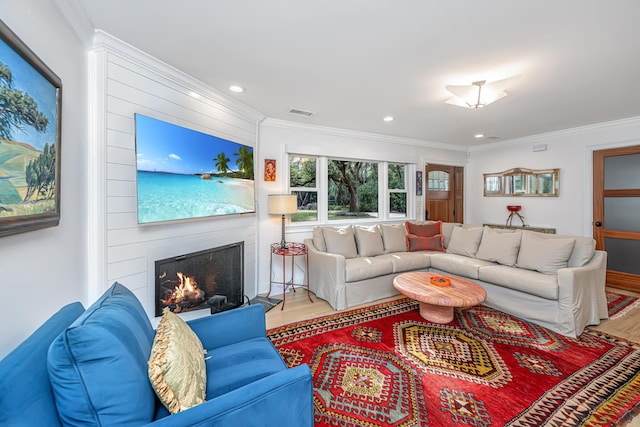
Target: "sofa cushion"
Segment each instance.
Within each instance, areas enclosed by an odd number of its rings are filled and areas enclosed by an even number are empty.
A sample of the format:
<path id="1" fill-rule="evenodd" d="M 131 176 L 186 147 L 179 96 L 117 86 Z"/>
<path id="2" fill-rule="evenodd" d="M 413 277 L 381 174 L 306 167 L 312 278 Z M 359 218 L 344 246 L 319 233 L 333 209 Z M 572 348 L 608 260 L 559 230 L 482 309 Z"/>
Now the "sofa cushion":
<path id="1" fill-rule="evenodd" d="M 493 263 L 460 255 L 445 253 L 431 252 L 431 267 L 440 270 L 457 275 L 474 279 L 478 279 L 478 271 L 480 267 L 491 266 L 495 265 Z"/>
<path id="2" fill-rule="evenodd" d="M 345 282 L 353 282 L 393 273 L 393 265 L 391 259 L 386 256 L 379 256 L 377 257 L 362 257 L 347 259 L 345 261 Z"/>
<path id="3" fill-rule="evenodd" d="M 491 283 L 547 299 L 552 300 L 557 300 L 559 296 L 559 288 L 557 279 L 557 275 L 548 275 L 533 271 L 506 266 L 492 265 L 494 266 L 482 267 L 479 270 L 479 279 L 484 282 Z"/>
<path id="4" fill-rule="evenodd" d="M 312 232 L 312 240 L 314 245 L 318 251 L 323 252 L 327 252 L 327 250 L 323 232 L 324 226 L 314 226 Z"/>
<path id="5" fill-rule="evenodd" d="M 445 248 L 449 246 L 450 239 L 453 229 L 458 226 L 463 226 L 463 225 L 459 223 L 443 222 L 442 227 L 442 233 L 444 237 L 444 242 Z"/>
<path id="6" fill-rule="evenodd" d="M 381 224 L 381 228 L 385 253 L 402 252 L 407 251 L 406 242 L 406 229 L 404 224 Z"/>
<path id="7" fill-rule="evenodd" d="M 442 234 L 435 235 L 430 237 L 422 237 L 411 234 L 406 234 L 406 242 L 407 250 L 411 252 L 416 251 L 437 251 L 444 252 L 444 238 Z"/>
<path id="8" fill-rule="evenodd" d="M 160 400 L 172 414 L 188 409 L 205 401 L 206 379 L 206 373 L 203 348 L 199 338 L 183 320 L 166 307 L 158 325 L 148 364 L 148 372 L 152 386 Z"/>
<path id="9" fill-rule="evenodd" d="M 478 249 L 482 237 L 483 227 L 474 227 L 470 228 L 460 227 L 454 227 L 450 239 L 449 244 L 446 249 L 448 253 L 470 257 L 474 257 Z"/>
<path id="10" fill-rule="evenodd" d="M 384 248 L 382 236 L 380 228 L 377 224 L 372 226 L 354 226 L 358 255 L 361 256 L 376 256 L 384 253 Z"/>
<path id="11" fill-rule="evenodd" d="M 207 399 L 210 400 L 263 378 L 287 369 L 281 357 L 267 337 L 258 337 L 230 345 L 207 350 L 206 375 L 214 380 L 208 382 L 206 391 Z"/>
<path id="12" fill-rule="evenodd" d="M 419 223 L 407 221 L 406 222 L 407 233 L 423 237 L 429 237 L 437 235 L 442 233 L 442 221 L 428 221 L 423 223 Z"/>
<path id="13" fill-rule="evenodd" d="M 505 265 L 512 266 L 516 263 L 520 246 L 522 232 L 502 232 L 485 226 L 484 228 L 480 244 L 476 254 L 476 258 Z"/>
<path id="14" fill-rule="evenodd" d="M 323 227 L 323 234 L 326 246 L 326 252 L 341 255 L 347 258 L 353 258 L 358 256 L 353 229 L 350 225 L 342 228 L 336 229 L 328 227 Z"/>
<path id="15" fill-rule="evenodd" d="M 65 306 L 52 316 L 24 341 L 4 358 L 0 362 L 0 426 L 36 426 L 45 425 L 55 427 L 60 426 L 46 363 L 48 350 L 52 341 L 83 313 L 84 309 L 80 302 L 75 302 Z"/>
<path id="16" fill-rule="evenodd" d="M 553 239 L 546 239 L 536 235 L 541 233 L 523 233 L 516 266 L 522 268 L 537 271 L 546 274 L 556 274 L 559 269 L 568 267 L 568 260 L 572 252 L 575 242 L 575 238 Z"/>
<path id="17" fill-rule="evenodd" d="M 53 342 L 48 352 L 48 369 L 58 411 L 63 424 L 89 426 L 120 425 L 140 425 L 151 421 L 154 415 L 156 399 L 147 374 L 147 364 L 154 336 L 153 328 L 142 306 L 133 293 L 116 282 L 90 307 Z"/>
<path id="18" fill-rule="evenodd" d="M 594 239 L 590 237 L 577 236 L 561 235 L 541 233 L 527 230 L 523 232 L 531 234 L 542 239 L 575 239 L 575 243 L 570 257 L 567 263 L 567 267 L 580 267 L 585 265 L 592 259 L 595 254 L 595 249 L 596 243 Z"/>
<path id="19" fill-rule="evenodd" d="M 383 255 L 391 260 L 393 267 L 393 273 L 398 273 L 407 271 L 427 269 L 431 264 L 430 261 L 430 252 L 420 251 L 422 252 L 399 252 Z"/>

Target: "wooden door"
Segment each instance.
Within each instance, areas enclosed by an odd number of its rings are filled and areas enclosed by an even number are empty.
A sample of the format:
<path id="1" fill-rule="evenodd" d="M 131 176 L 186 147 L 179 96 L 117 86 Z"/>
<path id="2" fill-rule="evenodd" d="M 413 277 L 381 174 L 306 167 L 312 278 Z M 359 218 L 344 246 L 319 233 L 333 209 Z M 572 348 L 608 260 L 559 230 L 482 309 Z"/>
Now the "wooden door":
<path id="1" fill-rule="evenodd" d="M 425 218 L 431 220 L 439 220 L 447 222 L 463 222 L 463 184 L 464 168 L 451 166 L 442 165 L 426 164 L 426 189 Z"/>
<path id="2" fill-rule="evenodd" d="M 596 241 L 596 248 L 607 251 L 608 256 L 607 267 L 607 283 L 612 286 L 640 292 L 640 231 L 640 145 L 606 150 L 595 151 L 593 158 L 594 181 L 593 214 L 593 234 Z"/>

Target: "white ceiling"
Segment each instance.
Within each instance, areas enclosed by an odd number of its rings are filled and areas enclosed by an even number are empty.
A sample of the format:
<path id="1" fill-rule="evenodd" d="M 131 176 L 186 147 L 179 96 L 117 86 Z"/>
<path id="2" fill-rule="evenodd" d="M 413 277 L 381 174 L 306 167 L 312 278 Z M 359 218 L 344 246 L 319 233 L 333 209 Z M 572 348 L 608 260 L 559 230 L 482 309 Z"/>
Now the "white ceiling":
<path id="1" fill-rule="evenodd" d="M 504 140 L 626 118 L 640 116 L 640 0 L 541 0 L 533 2 L 508 0 L 324 0 L 320 1 L 282 0 L 65 0 L 62 12 L 71 20 L 85 20 L 92 28 L 101 29 L 254 108 L 269 118 L 466 146 L 483 145 L 496 139 L 475 140 L 476 132 Z M 466 109 L 444 103 L 449 97 L 444 85 L 496 80 L 520 74 L 507 90 L 508 96 L 483 109 Z M 290 107 L 317 113 L 309 119 L 287 114 Z M 246 93 L 233 94 L 226 89 L 232 84 L 244 85 Z M 387 114 L 396 117 L 391 123 L 381 121 Z"/>

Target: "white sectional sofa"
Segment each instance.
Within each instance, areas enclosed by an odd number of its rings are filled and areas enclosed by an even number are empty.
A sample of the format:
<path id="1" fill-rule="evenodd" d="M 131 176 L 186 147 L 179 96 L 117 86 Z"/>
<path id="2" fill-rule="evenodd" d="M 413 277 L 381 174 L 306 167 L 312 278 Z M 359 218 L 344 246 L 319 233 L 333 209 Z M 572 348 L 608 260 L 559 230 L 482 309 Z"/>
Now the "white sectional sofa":
<path id="1" fill-rule="evenodd" d="M 529 231 L 498 230 L 487 227 L 441 223 L 441 234 L 422 241 L 428 246 L 443 246 L 445 251 L 408 251 L 416 247 L 414 236 L 407 240 L 406 224 L 349 225 L 340 227 L 320 226 L 313 228 L 313 238 L 305 240 L 309 253 L 310 290 L 337 310 L 399 294 L 393 286 L 393 279 L 399 274 L 409 271 L 434 271 L 449 273 L 470 279 L 484 287 L 487 293 L 485 305 L 535 323 L 567 336 L 574 337 L 581 334 L 585 326 L 599 324 L 600 320 L 608 317 L 605 290 L 606 252 L 595 250 L 595 241 L 588 237 L 546 234 Z"/>

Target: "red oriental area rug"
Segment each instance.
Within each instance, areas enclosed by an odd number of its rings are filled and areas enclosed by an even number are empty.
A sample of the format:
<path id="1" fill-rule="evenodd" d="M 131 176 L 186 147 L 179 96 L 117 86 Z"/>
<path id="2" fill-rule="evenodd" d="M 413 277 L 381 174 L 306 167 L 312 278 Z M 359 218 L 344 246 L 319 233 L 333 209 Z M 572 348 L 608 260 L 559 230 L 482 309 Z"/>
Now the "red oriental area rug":
<path id="1" fill-rule="evenodd" d="M 423 426 L 442 427 L 460 425 L 481 427 L 494 426 L 622 426 L 640 407 L 640 345 L 588 329 L 577 339 L 571 339 L 484 306 L 457 309 L 454 321 L 445 325 L 430 323 L 420 317 L 417 303 L 408 298 L 389 302 L 268 330 L 268 335 L 290 367 L 308 363 L 314 378 L 315 426 L 371 427 L 376 426 Z"/>
<path id="2" fill-rule="evenodd" d="M 616 319 L 621 317 L 625 315 L 630 311 L 635 308 L 640 307 L 640 299 L 630 296 L 611 291 L 606 291 L 606 295 L 608 307 L 609 319 Z"/>

